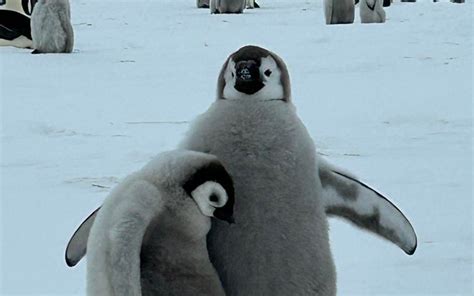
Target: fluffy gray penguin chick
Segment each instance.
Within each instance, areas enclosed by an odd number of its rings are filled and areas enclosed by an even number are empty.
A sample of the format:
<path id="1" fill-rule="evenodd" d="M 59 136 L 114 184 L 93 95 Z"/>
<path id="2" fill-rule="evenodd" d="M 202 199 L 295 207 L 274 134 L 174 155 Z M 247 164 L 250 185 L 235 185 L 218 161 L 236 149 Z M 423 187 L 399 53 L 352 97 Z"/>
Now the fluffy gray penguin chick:
<path id="1" fill-rule="evenodd" d="M 353 23 L 354 21 L 355 7 L 354 0 L 324 0 L 324 4 L 325 16 L 326 24 L 344 24 Z"/>
<path id="2" fill-rule="evenodd" d="M 209 8 L 209 0 L 197 0 L 197 8 Z"/>
<path id="3" fill-rule="evenodd" d="M 217 99 L 206 112 L 195 121 L 181 147 L 192 150 L 208 152 L 217 156 L 230 173 L 234 181 L 237 200 L 234 213 L 238 223 L 229 228 L 214 222 L 208 236 L 208 248 L 211 260 L 216 268 L 227 295 L 336 295 L 336 276 L 328 238 L 328 225 L 321 196 L 322 188 L 316 168 L 316 157 L 314 144 L 302 122 L 298 117 L 291 101 L 291 90 L 288 70 L 282 59 L 275 54 L 261 47 L 245 46 L 229 56 L 223 66 L 218 79 Z"/>
<path id="4" fill-rule="evenodd" d="M 209 259 L 206 243 L 206 236 L 211 226 L 210 217 L 215 217 L 229 222 L 233 221 L 234 188 L 230 176 L 215 156 L 197 152 L 178 150 L 161 154 L 139 171 L 129 176 L 111 192 L 100 209 L 90 231 L 88 243 L 87 278 L 87 295 L 103 296 L 174 295 L 225 295 L 218 276 Z"/>
<path id="5" fill-rule="evenodd" d="M 35 6 L 31 18 L 31 30 L 33 42 L 33 47 L 35 50 L 31 53 L 71 53 L 73 49 L 74 39 L 73 29 L 71 23 L 70 6 L 68 0 L 39 0 Z"/>
<path id="6" fill-rule="evenodd" d="M 361 0 L 359 6 L 361 23 L 384 23 L 386 19 L 386 16 L 385 11 L 383 7 L 383 1 L 381 0 Z"/>
<path id="7" fill-rule="evenodd" d="M 246 0 L 210 0 L 210 7 L 211 13 L 242 13 L 246 6 Z"/>

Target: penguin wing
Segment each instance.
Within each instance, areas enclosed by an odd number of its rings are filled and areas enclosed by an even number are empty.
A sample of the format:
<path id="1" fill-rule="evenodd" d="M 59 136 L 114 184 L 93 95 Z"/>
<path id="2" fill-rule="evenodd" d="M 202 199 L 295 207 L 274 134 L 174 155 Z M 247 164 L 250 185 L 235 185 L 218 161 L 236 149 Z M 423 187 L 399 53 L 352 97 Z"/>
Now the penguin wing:
<path id="1" fill-rule="evenodd" d="M 84 257 L 86 253 L 88 237 L 93 224 L 100 207 L 99 207 L 85 219 L 75 232 L 71 238 L 66 248 L 65 256 L 66 264 L 70 267 L 74 266 Z"/>
<path id="2" fill-rule="evenodd" d="M 318 168 L 323 190 L 323 199 L 326 213 L 330 216 L 340 217 L 350 221 L 357 226 L 361 228 L 374 233 L 392 242 L 397 245 L 410 256 L 415 252 L 417 245 L 417 239 L 416 234 L 410 222 L 398 208 L 385 196 L 360 180 L 351 174 L 330 164 L 321 157 L 318 157 L 319 164 Z"/>

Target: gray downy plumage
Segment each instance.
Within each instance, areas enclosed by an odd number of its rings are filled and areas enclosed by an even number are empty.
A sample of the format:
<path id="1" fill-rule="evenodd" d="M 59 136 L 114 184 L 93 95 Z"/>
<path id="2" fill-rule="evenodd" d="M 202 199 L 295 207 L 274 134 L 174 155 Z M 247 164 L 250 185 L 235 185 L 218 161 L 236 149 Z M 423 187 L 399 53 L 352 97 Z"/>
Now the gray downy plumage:
<path id="1" fill-rule="evenodd" d="M 328 226 L 321 196 L 322 186 L 316 171 L 316 157 L 314 144 L 303 124 L 298 117 L 290 98 L 290 87 L 287 69 L 282 60 L 274 54 L 259 47 L 247 46 L 232 54 L 224 65 L 218 80 L 218 98 L 208 110 L 196 120 L 181 147 L 192 150 L 208 152 L 217 155 L 234 179 L 237 201 L 235 209 L 236 224 L 230 230 L 214 222 L 208 237 L 208 248 L 211 259 L 219 274 L 227 295 L 336 295 L 336 276 L 328 238 Z M 255 88 L 262 87 L 258 92 L 248 94 L 233 90 L 235 78 L 253 72 L 257 82 Z M 252 87 L 242 85 L 242 89 L 249 93 L 253 92 Z M 247 63 L 248 69 L 235 69 Z M 279 88 L 278 92 L 267 88 Z"/>
<path id="2" fill-rule="evenodd" d="M 210 0 L 210 7 L 211 13 L 242 13 L 245 8 L 246 4 L 246 0 Z"/>
<path id="3" fill-rule="evenodd" d="M 266 88 L 260 90 L 257 94 L 265 94 L 263 101 L 257 97 L 248 96 L 245 101 L 223 100 L 223 92 L 227 93 L 231 96 L 236 94 L 233 87 L 226 88 L 225 66 L 219 75 L 217 93 L 218 101 L 213 104 L 208 112 L 202 115 L 182 146 L 205 151 L 218 151 L 233 164 L 229 169 L 232 175 L 237 175 L 239 184 L 238 191 L 248 192 L 245 196 L 251 197 L 265 192 L 264 197 L 256 199 L 265 206 L 274 191 L 273 187 L 266 188 L 267 183 L 284 188 L 276 193 L 278 204 L 285 204 L 283 196 L 301 183 L 310 182 L 314 177 L 314 191 L 321 195 L 315 199 L 321 202 L 327 215 L 342 218 L 365 230 L 369 231 L 396 244 L 408 254 L 412 254 L 416 251 L 417 239 L 413 227 L 400 210 L 384 195 L 345 170 L 332 165 L 308 147 L 313 145 L 302 124 L 294 112 L 294 106 L 290 103 L 291 93 L 288 73 L 282 60 L 271 53 L 255 47 L 250 47 L 250 56 L 256 59 L 270 53 L 276 63 L 271 63 L 264 57 L 265 65 L 269 66 L 274 73 L 264 71 L 261 75 L 269 83 L 273 83 L 273 90 Z M 96 215 L 96 211 L 81 224 L 70 240 L 65 253 L 66 261 L 69 266 L 75 266 L 85 254 L 88 234 Z M 312 172 L 301 171 L 289 172 L 288 167 L 295 164 L 296 160 L 314 158 L 313 162 L 304 161 L 305 165 L 301 166 L 301 170 L 312 168 Z M 276 212 L 269 212 L 272 216 L 270 221 L 276 225 L 271 232 L 276 232 L 282 221 L 278 221 L 280 209 Z M 283 212 L 291 211 L 291 202 L 302 200 L 300 195 L 295 200 L 292 195 L 286 202 L 290 209 L 282 208 Z M 261 208 L 254 206 L 252 210 L 253 216 L 263 215 Z M 259 248 L 255 243 L 251 242 L 245 250 Z M 245 75 L 251 73 L 243 68 L 240 73 Z M 239 153 L 227 155 L 234 148 Z M 290 135 L 286 142 L 280 137 Z M 253 83 L 254 89 L 262 85 Z M 293 142 L 303 142 L 301 147 Z M 252 91 L 252 89 L 244 87 L 244 91 Z M 275 148 L 267 142 L 275 142 Z M 234 54 L 238 59 L 243 54 Z M 247 188 L 247 178 L 251 186 Z M 282 231 L 282 239 L 287 235 Z M 318 205 L 316 215 L 320 214 Z M 227 73 L 227 79 L 233 75 Z M 258 183 L 261 178 L 265 183 Z M 245 160 L 240 163 L 239 157 Z M 258 178 L 254 179 L 255 171 Z M 289 104 L 279 104 L 285 101 Z"/>
<path id="4" fill-rule="evenodd" d="M 197 2 L 197 8 L 208 8 L 210 7 L 209 4 L 210 1 L 208 0 L 199 0 L 195 1 Z"/>
<path id="5" fill-rule="evenodd" d="M 353 23 L 354 21 L 355 7 L 354 0 L 324 0 L 324 7 L 326 24 L 346 24 Z"/>
<path id="6" fill-rule="evenodd" d="M 110 193 L 97 213 L 89 234 L 87 269 L 87 294 L 91 296 L 188 295 L 225 295 L 218 276 L 209 259 L 206 244 L 206 236 L 211 226 L 210 217 L 231 221 L 234 201 L 233 185 L 230 176 L 214 155 L 182 150 L 163 153 L 139 171 L 129 176 Z"/>
<path id="7" fill-rule="evenodd" d="M 31 18 L 31 30 L 33 42 L 34 53 L 71 53 L 73 49 L 74 41 L 73 29 L 71 23 L 71 19 L 70 6 L 68 0 L 39 0 L 35 6 Z"/>
<path id="8" fill-rule="evenodd" d="M 384 23 L 386 19 L 386 15 L 383 6 L 383 0 L 360 0 L 359 8 L 361 23 Z"/>

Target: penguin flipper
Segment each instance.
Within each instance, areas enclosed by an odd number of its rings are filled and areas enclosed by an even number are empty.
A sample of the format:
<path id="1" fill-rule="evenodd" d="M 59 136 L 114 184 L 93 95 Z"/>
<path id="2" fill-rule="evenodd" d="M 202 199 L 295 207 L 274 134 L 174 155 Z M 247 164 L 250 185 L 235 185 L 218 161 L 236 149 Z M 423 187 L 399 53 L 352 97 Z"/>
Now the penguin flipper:
<path id="1" fill-rule="evenodd" d="M 351 174 L 330 164 L 319 156 L 319 175 L 323 189 L 323 200 L 325 207 L 326 214 L 329 216 L 334 216 L 343 218 L 351 222 L 355 225 L 361 228 L 376 234 L 390 241 L 398 246 L 407 254 L 411 255 L 415 252 L 417 245 L 417 239 L 416 234 L 410 222 L 398 208 L 385 196 L 360 180 Z"/>
<path id="2" fill-rule="evenodd" d="M 74 266 L 85 256 L 87 247 L 87 243 L 90 231 L 97 214 L 100 207 L 99 207 L 85 219 L 75 232 L 71 238 L 66 248 L 65 254 L 65 258 L 66 264 L 70 267 Z"/>
<path id="3" fill-rule="evenodd" d="M 256 2 L 254 2 L 254 8 L 260 8 L 259 4 Z"/>

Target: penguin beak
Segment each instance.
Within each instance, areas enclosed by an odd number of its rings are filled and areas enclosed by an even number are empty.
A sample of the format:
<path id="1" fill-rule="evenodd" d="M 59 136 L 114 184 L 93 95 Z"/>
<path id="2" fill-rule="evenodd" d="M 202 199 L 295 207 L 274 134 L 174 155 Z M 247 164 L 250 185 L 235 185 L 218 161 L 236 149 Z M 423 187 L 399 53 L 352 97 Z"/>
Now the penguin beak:
<path id="1" fill-rule="evenodd" d="M 265 86 L 261 80 L 259 68 L 257 64 L 253 59 L 248 61 L 241 61 L 237 63 L 235 67 L 236 71 L 236 76 L 235 89 L 240 92 L 251 95 L 257 92 Z"/>

